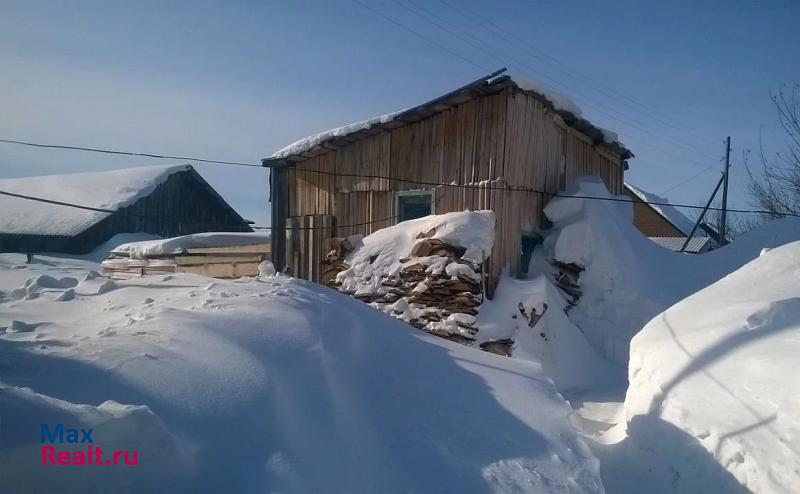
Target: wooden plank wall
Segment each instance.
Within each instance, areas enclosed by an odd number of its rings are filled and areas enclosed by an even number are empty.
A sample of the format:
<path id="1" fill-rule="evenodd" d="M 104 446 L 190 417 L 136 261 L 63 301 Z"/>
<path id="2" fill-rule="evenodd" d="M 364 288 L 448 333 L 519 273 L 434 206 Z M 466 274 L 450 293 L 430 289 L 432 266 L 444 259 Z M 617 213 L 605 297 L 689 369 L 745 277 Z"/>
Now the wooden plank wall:
<path id="1" fill-rule="evenodd" d="M 334 226 L 326 236 L 366 235 L 395 223 L 395 190 L 435 189 L 435 213 L 468 210 L 491 209 L 496 213 L 495 244 L 487 266 L 490 294 L 504 265 L 514 274 L 519 268 L 521 232 L 539 231 L 543 224 L 542 208 L 550 197 L 536 192 L 494 190 L 505 186 L 522 187 L 556 193 L 582 175 L 600 175 L 614 194 L 623 191 L 623 173 L 620 158 L 607 148 L 593 145 L 589 138 L 571 128 L 539 99 L 527 93 L 509 88 L 500 93 L 471 100 L 430 118 L 369 137 L 297 164 L 289 174 L 289 217 L 300 222 L 306 215 L 331 215 Z M 422 185 L 414 182 L 434 184 L 469 184 L 465 187 Z M 372 175 L 396 179 L 352 177 L 346 175 Z"/>

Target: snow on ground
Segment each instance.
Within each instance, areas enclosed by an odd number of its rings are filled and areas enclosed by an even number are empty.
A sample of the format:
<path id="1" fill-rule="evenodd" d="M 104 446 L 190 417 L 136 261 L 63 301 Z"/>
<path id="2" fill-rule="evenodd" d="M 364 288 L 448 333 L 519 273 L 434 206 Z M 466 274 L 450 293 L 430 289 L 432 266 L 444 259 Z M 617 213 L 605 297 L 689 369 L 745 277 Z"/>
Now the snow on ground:
<path id="1" fill-rule="evenodd" d="M 27 177 L 0 180 L 0 189 L 13 193 L 88 206 L 101 209 L 114 210 L 130 205 L 150 193 L 173 174 L 190 169 L 191 165 L 170 165 L 130 168 L 103 172 Z M 50 235 L 65 235 L 81 231 L 107 217 L 110 213 L 66 207 L 54 207 L 50 204 L 6 196 L 0 196 L 0 231 L 7 233 Z"/>
<path id="2" fill-rule="evenodd" d="M 493 301 L 485 301 L 477 318 L 481 339 L 514 338 L 513 357 L 539 362 L 576 411 L 576 422 L 601 465 L 601 474 L 606 490 L 617 493 L 697 493 L 720 492 L 789 492 L 799 482 L 800 411 L 792 363 L 797 350 L 800 310 L 798 301 L 800 242 L 780 247 L 800 239 L 800 221 L 794 218 L 773 221 L 734 240 L 733 244 L 702 255 L 678 254 L 653 244 L 632 226 L 631 203 L 563 198 L 553 199 L 544 210 L 554 225 L 531 262 L 528 281 L 502 277 Z M 582 293 L 576 306 L 566 307 L 566 296 L 552 283 L 554 268 L 548 259 L 583 267 L 577 281 Z M 565 194 L 611 197 L 598 179 L 583 179 Z M 631 388 L 623 411 L 630 340 L 633 344 L 630 372 Z M 763 249 L 775 248 L 761 256 Z"/>
<path id="3" fill-rule="evenodd" d="M 258 279 L 214 280 L 189 273 L 112 282 L 91 272 L 91 262 L 37 256 L 35 264 L 25 265 L 23 255 L 0 254 L 0 326 L 11 328 L 0 334 L 0 461 L 3 485 L 17 492 L 602 492 L 597 463 L 569 423 L 570 410 L 536 363 L 501 357 L 423 334 L 355 300 L 320 286 L 280 276 Z M 109 457 L 112 450 L 138 451 L 138 466 L 41 466 L 40 429 L 42 424 L 94 429 L 93 440 Z M 87 448 L 82 444 L 62 446 L 68 451 Z"/>
<path id="4" fill-rule="evenodd" d="M 207 233 L 199 233 L 164 239 L 144 240 L 121 244 L 111 249 L 112 253 L 130 257 L 134 259 L 143 259 L 150 256 L 177 254 L 185 253 L 189 248 L 222 247 L 269 243 L 269 234 L 263 233 L 214 232 Z"/>
<path id="5" fill-rule="evenodd" d="M 800 485 L 800 381 L 797 376 L 797 359 L 800 354 L 800 241 L 769 251 L 725 278 L 675 305 L 651 321 L 633 340 L 631 349 L 630 384 L 625 402 L 625 413 L 631 427 L 641 429 L 638 440 L 657 442 L 644 426 L 659 419 L 699 439 L 699 443 L 742 484 L 754 492 L 794 493 Z M 673 464 L 684 460 L 675 457 Z M 659 442 L 660 447 L 670 447 Z"/>

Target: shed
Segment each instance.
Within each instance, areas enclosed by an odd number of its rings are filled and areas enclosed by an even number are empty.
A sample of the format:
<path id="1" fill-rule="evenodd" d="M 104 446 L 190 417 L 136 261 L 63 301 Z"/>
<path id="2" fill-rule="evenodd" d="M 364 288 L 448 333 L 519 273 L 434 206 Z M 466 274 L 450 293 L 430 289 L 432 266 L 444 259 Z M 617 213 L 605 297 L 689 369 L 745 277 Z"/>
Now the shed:
<path id="1" fill-rule="evenodd" d="M 633 221 L 636 228 L 651 240 L 662 247 L 679 252 L 694 228 L 695 222 L 688 218 L 674 206 L 670 205 L 668 199 L 646 191 L 627 182 L 624 185 L 625 194 L 632 199 L 634 216 Z M 701 224 L 684 250 L 689 253 L 703 253 L 718 246 L 718 237 L 714 229 L 705 223 Z"/>
<path id="2" fill-rule="evenodd" d="M 634 155 L 613 134 L 582 119 L 580 110 L 567 98 L 500 70 L 412 108 L 323 132 L 300 140 L 262 160 L 263 165 L 271 168 L 272 254 L 276 268 L 313 281 L 320 280 L 319 263 L 327 252 L 327 239 L 358 234 L 366 235 L 397 222 L 434 213 L 489 209 L 496 213 L 495 243 L 486 265 L 487 286 L 490 296 L 503 266 L 509 266 L 513 274 L 524 271 L 523 255 L 539 240 L 538 231 L 547 226 L 542 210 L 548 199 L 583 175 L 599 175 L 613 194 L 621 194 L 628 159 Z"/>
<path id="3" fill-rule="evenodd" d="M 253 232 L 248 223 L 189 165 L 174 165 L 132 168 L 101 172 L 30 177 L 0 180 L 0 191 L 15 195 L 0 195 L 0 252 L 59 252 L 83 255 L 118 233 L 142 232 L 167 237 L 210 231 Z M 75 204 L 95 209 L 78 208 L 59 203 Z M 49 202 L 28 199 L 18 196 L 25 196 L 45 199 Z"/>

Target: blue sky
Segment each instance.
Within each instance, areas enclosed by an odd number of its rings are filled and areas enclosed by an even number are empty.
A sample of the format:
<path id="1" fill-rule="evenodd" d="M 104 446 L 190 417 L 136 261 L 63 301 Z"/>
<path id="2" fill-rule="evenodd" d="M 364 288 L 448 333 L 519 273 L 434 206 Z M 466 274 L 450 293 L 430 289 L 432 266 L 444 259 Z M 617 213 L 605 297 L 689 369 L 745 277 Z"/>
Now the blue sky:
<path id="1" fill-rule="evenodd" d="M 752 148 L 751 163 L 757 164 L 760 134 L 768 151 L 779 151 L 782 139 L 769 95 L 770 88 L 800 82 L 800 3 L 792 1 L 669 2 L 525 1 L 392 0 L 388 1 L 346 0 L 338 1 L 217 2 L 5 1 L 0 7 L 0 137 L 13 139 L 253 162 L 307 134 L 418 104 L 503 66 L 572 97 L 592 122 L 617 132 L 635 154 L 627 179 L 658 194 L 708 167 L 715 167 L 666 195 L 674 201 L 703 204 L 718 177 L 725 135 L 733 139 L 732 205 L 747 206 L 741 152 Z M 165 164 L 156 160 L 26 148 L 0 144 L 0 176 L 9 177 Z M 268 225 L 267 171 L 197 164 L 199 171 L 246 217 Z"/>

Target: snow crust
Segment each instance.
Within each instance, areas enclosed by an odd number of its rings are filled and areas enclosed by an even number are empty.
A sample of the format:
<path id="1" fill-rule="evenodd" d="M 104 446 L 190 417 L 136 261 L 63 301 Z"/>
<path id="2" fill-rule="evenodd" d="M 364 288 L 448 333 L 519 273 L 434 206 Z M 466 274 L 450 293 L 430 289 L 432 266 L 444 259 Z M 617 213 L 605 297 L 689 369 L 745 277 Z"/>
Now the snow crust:
<path id="1" fill-rule="evenodd" d="M 31 332 L 0 332 L 0 415 L 3 425 L 0 453 L 4 484 L 20 492 L 603 492 L 598 463 L 569 423 L 570 410 L 537 363 L 501 357 L 423 334 L 356 300 L 323 287 L 278 275 L 258 279 L 216 280 L 186 273 L 113 282 L 96 274 L 88 261 L 40 257 L 27 266 L 22 255 L 0 254 L 0 328 L 16 320 L 32 326 Z M 46 468 L 39 464 L 39 427 L 42 422 L 94 428 L 94 442 L 105 450 L 138 450 L 139 466 Z M 475 213 L 463 226 L 492 221 L 489 213 Z M 37 297 L 12 298 L 9 294 L 21 288 Z M 71 300 L 57 300 L 66 289 L 75 291 Z M 443 235 L 461 236 L 457 228 Z"/>
<path id="2" fill-rule="evenodd" d="M 797 378 L 797 356 L 800 352 L 800 241 L 768 251 L 725 278 L 678 303 L 653 319 L 634 338 L 631 345 L 630 385 L 625 402 L 625 414 L 629 422 L 660 419 L 699 439 L 700 444 L 745 487 L 753 492 L 795 493 L 800 481 L 800 382 Z"/>
<path id="3" fill-rule="evenodd" d="M 0 189 L 9 192 L 115 211 L 129 205 L 146 196 L 173 174 L 191 169 L 191 165 L 168 165 L 122 169 L 104 172 L 66 174 L 8 179 L 0 179 Z M 74 208 L 7 196 L 0 196 L 0 232 L 6 233 L 46 235 L 65 235 L 79 232 L 107 217 L 109 213 Z"/>
<path id="4" fill-rule="evenodd" d="M 190 248 L 219 247 L 225 247 L 243 245 L 251 245 L 269 243 L 269 234 L 254 232 L 205 232 L 164 239 L 137 241 L 118 245 L 111 250 L 111 254 L 123 255 L 135 259 L 142 259 L 152 256 L 176 254 L 184 253 Z"/>

